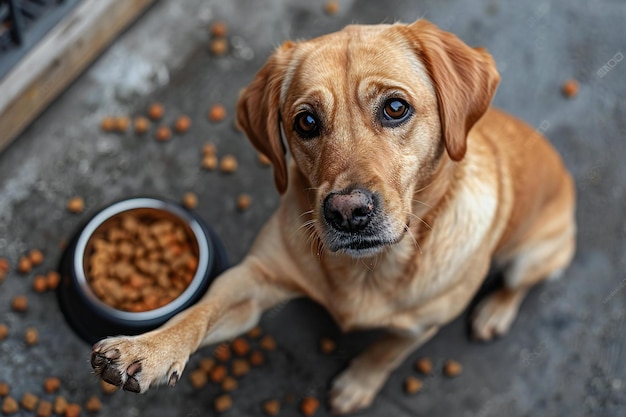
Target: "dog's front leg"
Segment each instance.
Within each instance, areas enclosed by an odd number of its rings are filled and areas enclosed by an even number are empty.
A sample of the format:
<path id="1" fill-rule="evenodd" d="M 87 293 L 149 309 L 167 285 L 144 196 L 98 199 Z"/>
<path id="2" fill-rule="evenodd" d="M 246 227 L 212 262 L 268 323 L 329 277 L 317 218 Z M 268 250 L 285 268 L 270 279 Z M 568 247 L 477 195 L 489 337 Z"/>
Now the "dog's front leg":
<path id="1" fill-rule="evenodd" d="M 409 335 L 390 333 L 373 343 L 370 347 L 351 362 L 350 366 L 337 377 L 333 382 L 330 394 L 330 404 L 334 414 L 345 414 L 354 412 L 369 406 L 387 379 L 390 373 L 413 351 L 430 339 L 437 332 L 437 327 L 433 326 L 426 329 L 417 334 Z"/>
<path id="2" fill-rule="evenodd" d="M 297 295 L 274 284 L 268 284 L 266 280 L 266 269 L 254 257 L 248 257 L 239 265 L 230 269 L 216 279 L 207 293 L 199 303 L 174 317 L 161 327 L 157 329 L 138 336 L 121 336 L 104 339 L 94 345 L 91 356 L 91 363 L 94 370 L 103 380 L 133 392 L 144 392 L 152 386 L 160 384 L 175 385 L 179 379 L 190 355 L 203 345 L 226 340 L 244 332 L 256 325 L 263 310 Z"/>

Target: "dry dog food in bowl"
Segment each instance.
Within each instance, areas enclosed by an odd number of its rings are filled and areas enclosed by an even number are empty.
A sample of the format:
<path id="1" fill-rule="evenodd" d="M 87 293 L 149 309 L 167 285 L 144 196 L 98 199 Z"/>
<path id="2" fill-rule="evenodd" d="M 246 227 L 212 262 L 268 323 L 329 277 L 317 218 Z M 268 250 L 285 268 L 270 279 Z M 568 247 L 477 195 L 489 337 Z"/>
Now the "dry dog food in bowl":
<path id="1" fill-rule="evenodd" d="M 61 264 L 62 280 L 58 290 L 60 304 L 68 322 L 81 337 L 91 343 L 107 336 L 139 334 L 157 327 L 179 312 L 193 304 L 203 296 L 213 278 L 226 268 L 227 260 L 223 246 L 212 230 L 193 213 L 170 201 L 152 198 L 134 198 L 113 204 L 95 215 L 81 230 L 66 250 Z"/>

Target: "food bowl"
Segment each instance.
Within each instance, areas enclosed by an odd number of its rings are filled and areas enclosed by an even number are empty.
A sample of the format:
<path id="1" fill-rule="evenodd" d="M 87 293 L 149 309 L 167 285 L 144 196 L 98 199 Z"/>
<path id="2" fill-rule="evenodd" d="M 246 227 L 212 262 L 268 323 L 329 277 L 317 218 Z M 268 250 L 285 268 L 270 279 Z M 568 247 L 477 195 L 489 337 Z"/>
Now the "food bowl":
<path id="1" fill-rule="evenodd" d="M 176 203 L 167 200 L 155 198 L 134 198 L 117 202 L 100 211 L 82 227 L 68 246 L 61 259 L 60 270 L 62 278 L 58 290 L 59 303 L 67 321 L 79 336 L 89 343 L 93 343 L 107 336 L 124 335 L 136 335 L 156 328 L 178 313 L 197 302 L 206 292 L 213 279 L 228 267 L 228 262 L 224 247 L 212 229 L 196 215 Z M 164 304 L 148 309 L 144 303 L 144 311 L 132 311 L 113 304 L 101 288 L 96 288 L 93 283 L 91 259 L 97 246 L 97 241 L 102 242 L 102 236 L 111 235 L 111 230 L 128 216 L 150 223 L 158 222 L 175 225 L 179 234 L 184 234 L 189 243 L 186 247 L 193 255 L 195 272 L 189 272 L 183 288 Z M 146 279 L 141 286 L 141 291 L 149 290 L 151 285 L 157 286 L 156 282 Z M 162 263 L 174 262 L 170 259 L 161 259 Z M 106 266 L 115 267 L 114 262 L 108 262 Z"/>

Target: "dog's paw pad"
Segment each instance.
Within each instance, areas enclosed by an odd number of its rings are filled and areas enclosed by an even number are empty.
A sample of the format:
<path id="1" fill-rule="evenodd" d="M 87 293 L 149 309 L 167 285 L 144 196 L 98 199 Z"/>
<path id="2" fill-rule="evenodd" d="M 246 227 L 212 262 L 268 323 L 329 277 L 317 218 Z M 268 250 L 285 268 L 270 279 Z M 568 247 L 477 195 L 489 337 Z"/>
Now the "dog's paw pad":
<path id="1" fill-rule="evenodd" d="M 362 369 L 355 369 L 354 364 L 336 378 L 329 394 L 331 410 L 334 415 L 340 415 L 349 414 L 370 406 L 383 383 L 386 377 L 373 370 L 368 376 L 363 377 Z"/>
<path id="2" fill-rule="evenodd" d="M 472 337 L 476 340 L 485 341 L 489 341 L 506 333 L 509 329 L 517 314 L 518 308 L 518 304 L 516 300 L 499 293 L 490 294 L 478 304 L 475 309 L 471 320 L 472 332 Z"/>

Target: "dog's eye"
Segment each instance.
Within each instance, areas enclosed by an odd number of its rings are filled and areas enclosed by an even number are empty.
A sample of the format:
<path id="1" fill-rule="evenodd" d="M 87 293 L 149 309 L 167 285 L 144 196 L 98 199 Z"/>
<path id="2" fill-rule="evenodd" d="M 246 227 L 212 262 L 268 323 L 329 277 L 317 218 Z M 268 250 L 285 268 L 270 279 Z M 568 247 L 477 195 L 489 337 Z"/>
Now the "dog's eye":
<path id="1" fill-rule="evenodd" d="M 393 98 L 386 101 L 383 110 L 383 114 L 385 119 L 390 121 L 393 120 L 399 120 L 403 119 L 409 114 L 410 106 L 404 100 Z"/>
<path id="2" fill-rule="evenodd" d="M 320 125 L 316 117 L 312 113 L 308 112 L 302 112 L 296 116 L 294 124 L 294 129 L 298 135 L 305 139 L 315 138 L 313 137 L 319 136 Z"/>

